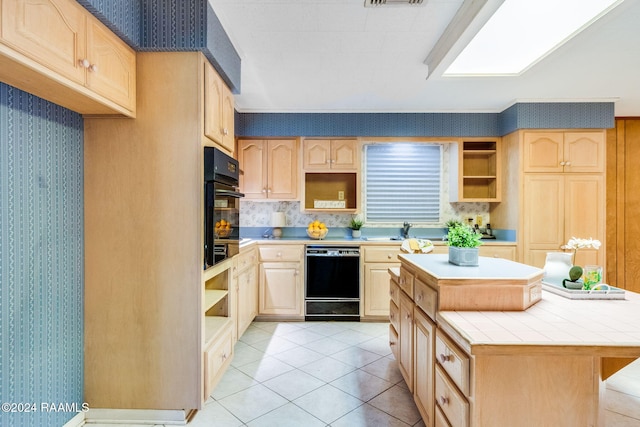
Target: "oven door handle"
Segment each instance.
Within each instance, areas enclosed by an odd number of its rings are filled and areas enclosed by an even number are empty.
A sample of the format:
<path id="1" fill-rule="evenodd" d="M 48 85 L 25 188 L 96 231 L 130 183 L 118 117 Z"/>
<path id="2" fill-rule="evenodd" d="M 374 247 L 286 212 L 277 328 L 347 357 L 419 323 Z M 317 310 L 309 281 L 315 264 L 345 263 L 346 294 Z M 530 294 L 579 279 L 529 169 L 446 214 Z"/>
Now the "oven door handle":
<path id="1" fill-rule="evenodd" d="M 220 189 L 216 189 L 215 191 L 216 195 L 220 195 L 232 197 L 237 198 L 242 198 L 246 196 L 242 193 L 229 190 Z"/>

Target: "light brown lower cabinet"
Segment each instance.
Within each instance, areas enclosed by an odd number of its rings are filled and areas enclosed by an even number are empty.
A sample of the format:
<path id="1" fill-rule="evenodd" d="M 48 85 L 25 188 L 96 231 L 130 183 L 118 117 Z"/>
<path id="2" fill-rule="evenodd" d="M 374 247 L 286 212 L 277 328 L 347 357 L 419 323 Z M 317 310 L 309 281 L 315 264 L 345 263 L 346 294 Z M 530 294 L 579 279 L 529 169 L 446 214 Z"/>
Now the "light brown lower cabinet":
<path id="1" fill-rule="evenodd" d="M 414 399 L 417 407 L 424 421 L 426 426 L 432 426 L 434 417 L 434 402 L 433 379 L 434 371 L 433 354 L 435 323 L 418 308 L 414 308 L 414 320 L 415 324 L 414 333 Z"/>
<path id="2" fill-rule="evenodd" d="M 233 341 L 231 329 L 227 329 L 218 338 L 213 340 L 205 350 L 204 355 L 205 366 L 204 373 L 204 401 L 208 398 L 223 374 L 231 358 L 233 349 Z"/>
<path id="3" fill-rule="evenodd" d="M 260 268 L 259 291 L 259 306 L 258 311 L 259 315 L 299 318 L 303 316 L 303 261 L 304 245 L 261 245 L 259 248 Z"/>

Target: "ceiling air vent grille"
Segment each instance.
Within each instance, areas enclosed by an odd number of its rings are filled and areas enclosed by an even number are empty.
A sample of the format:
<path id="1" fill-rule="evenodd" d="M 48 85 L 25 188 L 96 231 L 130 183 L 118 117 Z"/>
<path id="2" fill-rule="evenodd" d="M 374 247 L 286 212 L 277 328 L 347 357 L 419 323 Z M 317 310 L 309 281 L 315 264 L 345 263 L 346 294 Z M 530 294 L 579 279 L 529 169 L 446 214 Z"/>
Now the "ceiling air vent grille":
<path id="1" fill-rule="evenodd" d="M 364 4 L 366 8 L 367 7 L 390 6 L 416 5 L 421 5 L 424 0 L 365 0 Z"/>

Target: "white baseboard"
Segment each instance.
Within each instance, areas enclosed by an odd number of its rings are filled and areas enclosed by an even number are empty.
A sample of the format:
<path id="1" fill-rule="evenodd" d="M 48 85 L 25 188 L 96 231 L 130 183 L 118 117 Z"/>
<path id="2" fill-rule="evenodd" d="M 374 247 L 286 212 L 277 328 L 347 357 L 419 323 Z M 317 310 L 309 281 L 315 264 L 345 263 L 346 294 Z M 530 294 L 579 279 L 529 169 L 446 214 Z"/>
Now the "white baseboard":
<path id="1" fill-rule="evenodd" d="M 85 413 L 81 412 L 77 414 L 73 418 L 63 425 L 63 427 L 80 427 L 84 425 L 85 423 Z"/>
<path id="2" fill-rule="evenodd" d="M 159 424 L 166 425 L 186 425 L 195 410 L 155 410 L 133 409 L 97 409 L 89 409 L 84 415 L 85 421 L 85 425 L 89 426 L 92 424 L 111 424 L 116 425 L 120 424 L 135 425 L 155 425 Z"/>

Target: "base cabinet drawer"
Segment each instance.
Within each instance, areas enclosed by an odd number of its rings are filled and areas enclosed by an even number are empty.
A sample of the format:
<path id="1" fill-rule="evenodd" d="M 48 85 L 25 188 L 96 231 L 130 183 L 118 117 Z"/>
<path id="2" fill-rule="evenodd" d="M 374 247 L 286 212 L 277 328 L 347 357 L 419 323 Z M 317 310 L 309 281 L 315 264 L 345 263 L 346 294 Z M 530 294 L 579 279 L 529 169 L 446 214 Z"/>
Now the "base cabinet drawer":
<path id="1" fill-rule="evenodd" d="M 449 377 L 464 394 L 469 394 L 470 388 L 469 384 L 470 366 L 469 357 L 454 344 L 450 340 L 439 328 L 436 333 L 435 346 L 435 357 L 438 365 L 447 373 Z"/>
<path id="2" fill-rule="evenodd" d="M 224 367 L 230 359 L 232 355 L 233 346 L 231 330 L 224 332 L 219 338 L 213 341 L 204 353 L 205 366 L 204 373 L 204 399 L 206 400 L 213 390 L 222 375 Z"/>
<path id="3" fill-rule="evenodd" d="M 435 419 L 434 426 L 437 427 L 451 427 L 451 426 L 444 415 L 439 407 L 436 407 L 435 412 Z"/>
<path id="4" fill-rule="evenodd" d="M 390 324 L 389 327 L 389 342 L 391 350 L 393 355 L 397 362 L 399 359 L 399 355 L 398 336 L 397 331 L 394 327 L 394 326 Z"/>
<path id="5" fill-rule="evenodd" d="M 469 427 L 469 405 L 464 396 L 458 391 L 456 387 L 439 365 L 436 365 L 435 374 L 435 396 L 436 404 L 445 416 L 450 425 L 458 427 Z"/>
<path id="6" fill-rule="evenodd" d="M 416 279 L 414 283 L 414 300 L 415 304 L 419 307 L 434 321 L 437 308 L 437 291 L 429 286 L 425 283 L 418 279 Z"/>
<path id="7" fill-rule="evenodd" d="M 399 309 L 397 305 L 392 301 L 390 301 L 390 312 L 389 319 L 390 323 L 395 329 L 397 332 L 399 329 Z"/>

